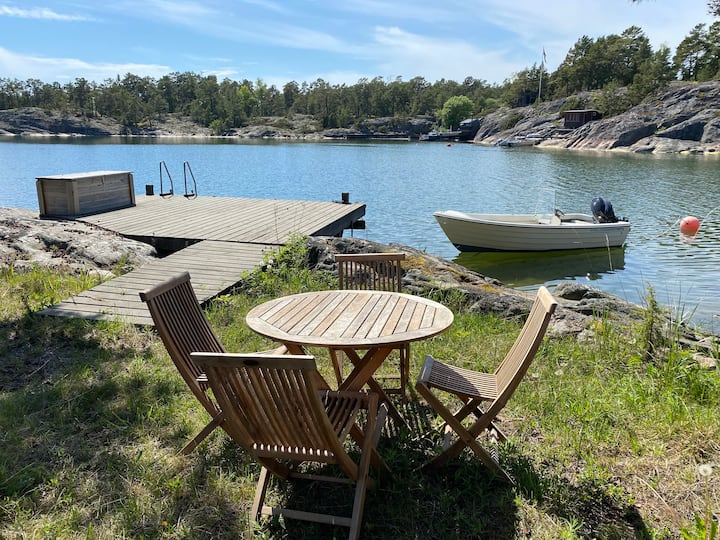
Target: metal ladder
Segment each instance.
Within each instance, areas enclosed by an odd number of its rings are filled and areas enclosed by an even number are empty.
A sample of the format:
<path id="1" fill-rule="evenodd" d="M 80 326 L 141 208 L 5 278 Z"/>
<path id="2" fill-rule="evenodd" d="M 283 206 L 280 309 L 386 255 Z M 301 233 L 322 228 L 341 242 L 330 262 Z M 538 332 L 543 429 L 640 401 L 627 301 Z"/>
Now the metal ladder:
<path id="1" fill-rule="evenodd" d="M 174 186 L 172 177 L 164 160 L 159 163 L 160 177 L 160 196 L 165 198 L 174 196 Z M 197 183 L 192 170 L 188 161 L 184 161 L 183 166 L 184 188 L 184 197 L 191 199 L 197 198 Z M 163 176 L 166 175 L 170 185 L 168 192 L 163 189 Z M 188 188 L 188 182 L 189 178 L 191 182 L 190 191 Z"/>

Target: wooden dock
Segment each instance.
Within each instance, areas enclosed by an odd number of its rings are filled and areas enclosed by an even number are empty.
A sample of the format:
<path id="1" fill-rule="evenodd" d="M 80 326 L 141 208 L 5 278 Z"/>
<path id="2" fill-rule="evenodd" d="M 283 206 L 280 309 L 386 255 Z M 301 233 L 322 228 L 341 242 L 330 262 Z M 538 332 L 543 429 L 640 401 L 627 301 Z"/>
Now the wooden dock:
<path id="1" fill-rule="evenodd" d="M 169 198 L 154 196 L 137 196 L 136 206 L 84 217 L 77 219 L 116 232 L 124 236 L 151 244 L 164 251 L 173 251 L 201 240 L 210 240 L 281 245 L 294 233 L 311 236 L 332 236 L 340 234 L 365 215 L 365 205 L 360 203 L 343 204 L 332 202 L 214 197 L 201 197 L 190 199 L 176 195 Z"/>
<path id="2" fill-rule="evenodd" d="M 236 285 L 244 271 L 251 270 L 262 263 L 264 253 L 281 247 L 293 234 L 335 236 L 350 228 L 365 215 L 365 205 L 360 203 L 345 204 L 330 202 L 202 197 L 191 199 L 176 195 L 170 198 L 151 196 L 138 197 L 136 206 L 75 219 L 154 245 L 159 251 L 171 253 L 129 273 L 106 282 L 40 312 L 45 315 L 94 319 L 118 319 L 137 324 L 153 325 L 149 314 L 138 293 L 180 272 L 189 270 L 196 294 L 202 303 Z"/>

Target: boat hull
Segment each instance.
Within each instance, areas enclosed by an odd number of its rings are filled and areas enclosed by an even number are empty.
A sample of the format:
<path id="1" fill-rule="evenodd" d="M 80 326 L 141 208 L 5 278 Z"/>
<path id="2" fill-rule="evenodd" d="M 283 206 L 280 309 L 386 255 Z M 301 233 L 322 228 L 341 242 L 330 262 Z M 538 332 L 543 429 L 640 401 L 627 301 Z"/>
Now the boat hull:
<path id="1" fill-rule="evenodd" d="M 630 223 L 626 221 L 614 223 L 594 223 L 591 216 L 573 214 L 574 219 L 562 220 L 530 214 L 469 214 L 453 211 L 446 211 L 433 214 L 444 233 L 457 249 L 464 252 L 485 251 L 519 252 L 524 251 L 551 251 L 615 247 L 623 245 L 630 230 Z"/>

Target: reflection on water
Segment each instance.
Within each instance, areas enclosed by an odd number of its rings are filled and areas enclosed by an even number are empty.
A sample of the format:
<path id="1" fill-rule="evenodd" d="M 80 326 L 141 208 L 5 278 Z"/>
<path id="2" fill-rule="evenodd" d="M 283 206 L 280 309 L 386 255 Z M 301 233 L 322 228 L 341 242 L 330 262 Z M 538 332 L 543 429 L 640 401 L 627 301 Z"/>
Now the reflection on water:
<path id="1" fill-rule="evenodd" d="M 625 265 L 625 246 L 617 248 L 550 252 L 503 253 L 493 252 L 462 252 L 455 258 L 454 262 L 486 276 L 495 278 L 512 287 L 531 287 L 562 280 L 581 278 L 597 280 L 610 273 L 624 269 Z"/>

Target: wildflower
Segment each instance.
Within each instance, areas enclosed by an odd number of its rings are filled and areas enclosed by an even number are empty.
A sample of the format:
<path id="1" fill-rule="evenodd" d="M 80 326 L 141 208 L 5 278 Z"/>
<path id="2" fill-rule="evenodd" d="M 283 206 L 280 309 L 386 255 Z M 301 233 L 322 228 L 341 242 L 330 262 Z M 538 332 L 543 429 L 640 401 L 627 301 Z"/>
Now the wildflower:
<path id="1" fill-rule="evenodd" d="M 702 477 L 708 477 L 712 475 L 713 470 L 711 465 L 709 464 L 703 464 L 698 466 L 698 474 Z"/>

